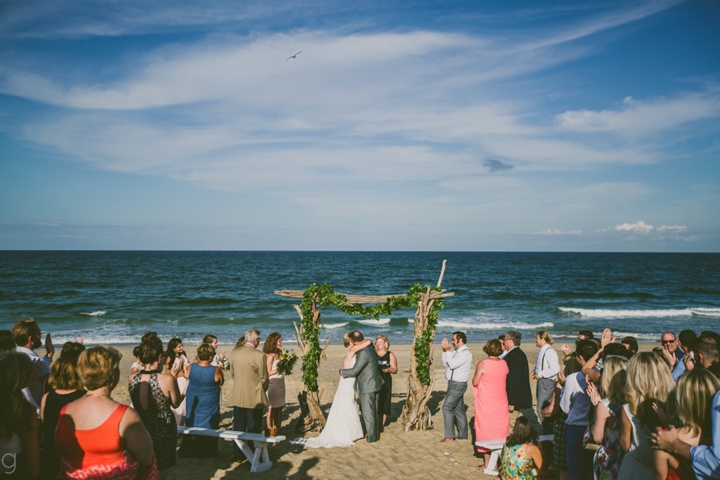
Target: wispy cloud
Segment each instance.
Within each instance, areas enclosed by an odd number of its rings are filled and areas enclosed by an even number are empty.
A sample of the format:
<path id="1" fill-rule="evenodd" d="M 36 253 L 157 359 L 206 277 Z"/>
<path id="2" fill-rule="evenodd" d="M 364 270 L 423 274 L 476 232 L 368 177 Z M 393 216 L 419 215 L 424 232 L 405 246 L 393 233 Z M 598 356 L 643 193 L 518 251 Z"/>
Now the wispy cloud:
<path id="1" fill-rule="evenodd" d="M 582 230 L 560 231 L 562 230 L 554 229 L 548 229 L 538 232 L 534 234 L 541 235 L 579 235 L 583 233 Z"/>
<path id="2" fill-rule="evenodd" d="M 647 234 L 651 232 L 654 228 L 653 226 L 645 223 L 645 222 L 641 220 L 634 223 L 625 223 L 616 225 L 614 228 L 615 231 L 624 231 L 638 233 L 643 234 Z"/>
<path id="3" fill-rule="evenodd" d="M 488 159 L 484 162 L 484 166 L 488 167 L 488 172 L 492 173 L 506 171 L 511 170 L 515 167 L 508 163 L 506 163 L 496 159 Z"/>

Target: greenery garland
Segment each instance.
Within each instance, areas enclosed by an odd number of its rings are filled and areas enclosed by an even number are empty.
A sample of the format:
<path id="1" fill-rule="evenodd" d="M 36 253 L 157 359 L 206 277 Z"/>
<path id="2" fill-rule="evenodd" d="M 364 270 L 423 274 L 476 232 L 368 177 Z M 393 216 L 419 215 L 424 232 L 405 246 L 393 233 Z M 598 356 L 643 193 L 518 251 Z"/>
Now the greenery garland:
<path id="1" fill-rule="evenodd" d="M 423 293 L 427 292 L 428 288 L 432 291 L 441 291 L 441 287 L 431 287 L 414 284 L 404 296 L 389 297 L 384 303 L 377 304 L 371 307 L 366 307 L 361 304 L 348 302 L 345 296 L 335 292 L 329 284 L 318 285 L 314 284 L 305 289 L 300 306 L 302 317 L 303 332 L 302 339 L 306 341 L 308 348 L 303 357 L 303 382 L 308 391 L 317 391 L 318 364 L 321 356 L 321 350 L 319 340 L 319 328 L 313 324 L 312 313 L 313 296 L 321 307 L 333 306 L 345 313 L 351 315 L 360 315 L 364 318 L 374 317 L 377 321 L 382 314 L 389 315 L 396 310 L 404 308 L 415 307 Z M 426 329 L 420 336 L 415 339 L 415 356 L 417 363 L 417 376 L 423 385 L 430 385 L 429 363 L 430 349 L 439 316 L 439 310 L 444 308 L 443 299 L 439 298 L 434 301 L 428 315 L 428 324 Z"/>

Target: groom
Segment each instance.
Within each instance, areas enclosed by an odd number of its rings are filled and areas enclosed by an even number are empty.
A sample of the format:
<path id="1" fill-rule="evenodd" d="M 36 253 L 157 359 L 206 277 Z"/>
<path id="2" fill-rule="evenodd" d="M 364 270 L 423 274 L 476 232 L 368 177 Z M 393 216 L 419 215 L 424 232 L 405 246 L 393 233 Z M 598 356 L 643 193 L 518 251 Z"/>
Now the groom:
<path id="1" fill-rule="evenodd" d="M 384 383 L 379 373 L 377 354 L 372 344 L 356 353 L 356 362 L 353 368 L 340 370 L 342 378 L 356 378 L 355 389 L 358 393 L 362 414 L 362 419 L 366 430 L 368 443 L 376 442 L 379 438 L 379 430 L 377 410 L 378 393 Z M 350 334 L 350 343 L 354 345 L 364 340 L 363 334 L 356 330 Z"/>

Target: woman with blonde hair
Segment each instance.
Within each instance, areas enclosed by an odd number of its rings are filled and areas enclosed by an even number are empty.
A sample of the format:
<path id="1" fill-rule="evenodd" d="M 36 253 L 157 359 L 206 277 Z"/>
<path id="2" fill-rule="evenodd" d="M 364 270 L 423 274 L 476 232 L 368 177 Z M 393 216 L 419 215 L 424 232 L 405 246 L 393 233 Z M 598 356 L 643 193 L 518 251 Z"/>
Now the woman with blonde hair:
<path id="1" fill-rule="evenodd" d="M 40 462 L 39 429 L 36 410 L 26 399 L 21 390 L 30 384 L 35 371 L 32 361 L 26 354 L 12 351 L 0 353 L 0 413 L 0 460 L 0 478 L 17 479 L 37 478 L 40 473 Z"/>
<path id="2" fill-rule="evenodd" d="M 619 444 L 620 424 L 620 411 L 625 401 L 623 390 L 626 382 L 628 359 L 624 357 L 612 355 L 605 358 L 601 379 L 601 386 L 599 390 L 594 383 L 590 383 L 586 391 L 595 407 L 595 418 L 591 428 L 591 440 L 601 445 L 594 455 L 593 460 L 594 480 L 616 480 L 624 453 Z"/>
<path id="3" fill-rule="evenodd" d="M 650 433 L 642 424 L 637 415 L 641 404 L 648 401 L 652 401 L 663 404 L 673 397 L 675 383 L 665 361 L 653 352 L 642 352 L 633 356 L 628 363 L 627 380 L 624 390 L 626 403 L 620 412 L 620 443 L 622 450 L 626 452 L 618 474 L 618 480 L 654 480 L 653 465 L 653 453 L 649 438 Z"/>
<path id="4" fill-rule="evenodd" d="M 705 369 L 693 369 L 681 376 L 678 381 L 677 387 L 678 407 L 677 416 L 682 427 L 678 432 L 678 438 L 691 446 L 698 446 L 702 437 L 709 437 L 712 430 L 711 417 L 711 408 L 713 396 L 720 388 L 720 384 L 713 374 Z M 695 479 L 691 466 L 687 463 L 681 464 L 678 459 L 669 453 L 662 450 L 654 450 L 654 470 L 655 478 L 660 480 L 669 479 Z"/>
<path id="5" fill-rule="evenodd" d="M 56 448 L 62 457 L 59 479 L 68 478 L 109 478 L 139 478 L 158 479 L 158 472 L 151 438 L 136 411 L 113 400 L 111 394 L 121 378 L 119 368 L 121 356 L 117 349 L 102 345 L 82 351 L 78 360 L 77 372 L 87 392 L 83 397 L 67 405 L 61 410 L 55 435 Z"/>
<path id="6" fill-rule="evenodd" d="M 376 337 L 375 343 L 375 347 L 378 357 L 378 367 L 384 383 L 378 394 L 378 401 L 377 410 L 379 417 L 379 430 L 381 434 L 391 412 L 392 390 L 392 375 L 398 373 L 397 360 L 394 354 L 389 351 L 390 345 L 388 338 L 381 334 Z"/>

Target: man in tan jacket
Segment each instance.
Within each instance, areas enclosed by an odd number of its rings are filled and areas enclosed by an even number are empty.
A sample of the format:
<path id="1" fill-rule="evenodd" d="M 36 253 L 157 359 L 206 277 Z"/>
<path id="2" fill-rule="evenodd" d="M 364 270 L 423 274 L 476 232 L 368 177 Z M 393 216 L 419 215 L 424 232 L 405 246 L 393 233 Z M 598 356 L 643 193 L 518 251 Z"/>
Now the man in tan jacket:
<path id="1" fill-rule="evenodd" d="M 234 417 L 233 430 L 238 431 L 260 433 L 264 424 L 262 420 L 263 414 L 263 409 L 269 406 L 266 392 L 269 383 L 269 379 L 266 361 L 266 355 L 258 348 L 260 343 L 260 332 L 250 328 L 245 334 L 245 345 L 235 348 L 230 355 L 230 371 L 234 382 L 231 399 L 234 411 Z M 234 443 L 234 450 L 236 459 L 242 458 L 240 449 Z"/>

